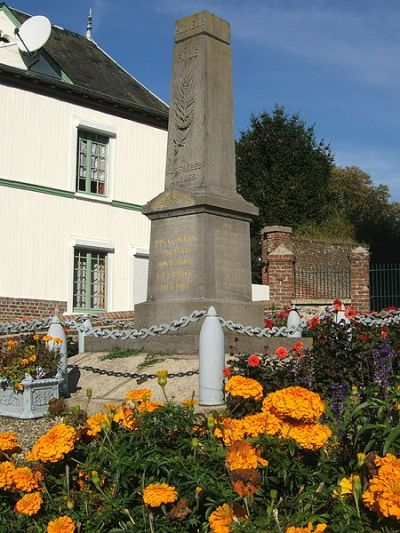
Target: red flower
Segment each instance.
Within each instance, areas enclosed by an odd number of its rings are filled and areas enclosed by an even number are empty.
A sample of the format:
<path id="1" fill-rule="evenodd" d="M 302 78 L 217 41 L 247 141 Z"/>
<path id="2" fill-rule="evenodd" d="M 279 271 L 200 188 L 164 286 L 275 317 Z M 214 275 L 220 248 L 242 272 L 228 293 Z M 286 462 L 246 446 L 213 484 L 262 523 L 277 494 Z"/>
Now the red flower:
<path id="1" fill-rule="evenodd" d="M 271 319 L 265 319 L 264 322 L 264 326 L 265 328 L 272 329 L 274 325 L 274 321 Z"/>
<path id="2" fill-rule="evenodd" d="M 291 350 L 294 352 L 301 352 L 301 349 L 302 351 L 304 345 L 302 341 L 297 341 L 291 348 Z"/>
<path id="3" fill-rule="evenodd" d="M 275 352 L 276 357 L 280 359 L 283 359 L 287 357 L 288 355 L 288 351 L 286 348 L 282 347 L 278 347 Z"/>
<path id="4" fill-rule="evenodd" d="M 227 367 L 226 366 L 223 370 L 223 374 L 225 378 L 226 376 L 228 379 L 231 375 L 231 370 Z"/>
<path id="5" fill-rule="evenodd" d="M 291 309 L 290 308 L 286 308 L 277 315 L 277 318 L 280 319 L 285 319 L 288 315 Z"/>
<path id="6" fill-rule="evenodd" d="M 345 311 L 345 317 L 349 319 L 353 319 L 358 313 L 356 309 L 350 306 L 348 306 Z"/>
<path id="7" fill-rule="evenodd" d="M 255 367 L 259 366 L 261 363 L 261 359 L 258 355 L 254 354 L 253 354 L 249 356 L 247 360 L 248 366 Z"/>
<path id="8" fill-rule="evenodd" d="M 382 339 L 387 338 L 388 334 L 389 334 L 389 330 L 388 326 L 384 325 L 385 326 L 382 326 L 380 334 Z"/>
<path id="9" fill-rule="evenodd" d="M 308 325 L 310 329 L 314 328 L 320 325 L 321 320 L 320 317 L 316 316 L 314 316 L 309 320 Z"/>
<path id="10" fill-rule="evenodd" d="M 343 305 L 342 301 L 338 298 L 336 298 L 333 302 L 333 307 L 338 311 L 342 310 Z"/>

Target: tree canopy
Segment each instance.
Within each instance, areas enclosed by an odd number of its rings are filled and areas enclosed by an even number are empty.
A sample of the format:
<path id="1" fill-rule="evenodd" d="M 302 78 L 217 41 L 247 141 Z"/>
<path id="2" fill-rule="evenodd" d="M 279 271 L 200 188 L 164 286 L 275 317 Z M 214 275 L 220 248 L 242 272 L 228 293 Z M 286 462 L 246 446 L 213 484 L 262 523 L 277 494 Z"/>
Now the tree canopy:
<path id="1" fill-rule="evenodd" d="M 263 226 L 273 224 L 289 225 L 295 228 L 311 220 L 320 223 L 323 218 L 322 208 L 328 204 L 328 185 L 333 162 L 333 155 L 328 144 L 322 140 L 318 141 L 313 126 L 307 126 L 298 114 L 290 115 L 286 113 L 283 107 L 276 105 L 271 114 L 264 112 L 257 116 L 253 115 L 250 120 L 250 128 L 242 133 L 236 145 L 238 190 L 244 198 L 254 203 L 259 209 L 259 216 L 251 225 L 253 279 L 259 281 L 260 231 Z"/>

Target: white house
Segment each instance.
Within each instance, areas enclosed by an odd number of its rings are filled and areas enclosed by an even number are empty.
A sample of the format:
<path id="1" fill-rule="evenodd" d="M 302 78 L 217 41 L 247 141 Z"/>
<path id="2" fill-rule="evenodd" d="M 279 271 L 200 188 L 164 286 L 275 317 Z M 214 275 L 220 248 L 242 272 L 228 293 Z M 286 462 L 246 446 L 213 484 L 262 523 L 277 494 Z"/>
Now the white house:
<path id="1" fill-rule="evenodd" d="M 17 45 L 18 37 L 14 31 L 30 16 L 0 2 L 0 238 L 1 250 L 0 273 L 0 322 L 27 316 L 50 316 L 56 306 L 68 312 L 119 311 L 132 309 L 135 303 L 146 299 L 147 270 L 150 224 L 140 207 L 163 190 L 167 136 L 168 106 L 113 61 L 92 39 L 54 25 L 47 43 L 36 52 L 21 51 Z"/>

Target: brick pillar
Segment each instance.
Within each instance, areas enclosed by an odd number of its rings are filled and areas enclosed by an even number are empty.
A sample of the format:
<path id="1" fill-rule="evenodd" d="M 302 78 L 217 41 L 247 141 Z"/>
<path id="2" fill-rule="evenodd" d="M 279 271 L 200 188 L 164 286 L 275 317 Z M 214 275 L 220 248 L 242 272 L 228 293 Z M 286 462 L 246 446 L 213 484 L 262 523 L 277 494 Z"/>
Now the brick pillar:
<path id="1" fill-rule="evenodd" d="M 270 299 L 277 301 L 283 306 L 289 306 L 295 295 L 294 272 L 295 257 L 292 250 L 292 228 L 284 226 L 267 226 L 261 231 L 262 239 L 262 250 L 261 254 L 262 266 L 262 283 L 270 286 Z"/>
<path id="2" fill-rule="evenodd" d="M 352 306 L 361 311 L 368 311 L 370 308 L 369 274 L 370 255 L 368 248 L 359 246 L 351 251 L 351 298 Z"/>

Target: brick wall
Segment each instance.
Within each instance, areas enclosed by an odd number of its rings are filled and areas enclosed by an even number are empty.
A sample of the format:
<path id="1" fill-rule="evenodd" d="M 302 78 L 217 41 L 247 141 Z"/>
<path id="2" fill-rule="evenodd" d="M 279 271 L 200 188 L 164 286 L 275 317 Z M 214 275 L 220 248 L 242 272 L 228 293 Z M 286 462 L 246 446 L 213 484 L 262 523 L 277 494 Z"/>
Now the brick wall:
<path id="1" fill-rule="evenodd" d="M 67 302 L 61 301 L 20 298 L 0 297 L 0 322 L 16 321 L 21 320 L 25 317 L 30 318 L 45 318 L 54 315 L 56 307 L 61 315 L 67 308 Z"/>
<path id="2" fill-rule="evenodd" d="M 348 298 L 345 302 L 350 302 L 358 309 L 364 311 L 369 310 L 369 250 L 362 246 L 346 243 L 329 243 L 298 238 L 293 236 L 291 227 L 281 226 L 269 226 L 262 229 L 262 283 L 270 286 L 270 299 L 276 301 L 283 307 L 295 303 L 303 304 L 328 305 L 335 297 Z M 312 288 L 314 292 L 312 298 L 302 297 L 296 299 L 296 293 L 304 295 Z M 309 271 L 303 275 L 301 268 Z M 313 286 L 318 282 L 317 292 Z"/>

